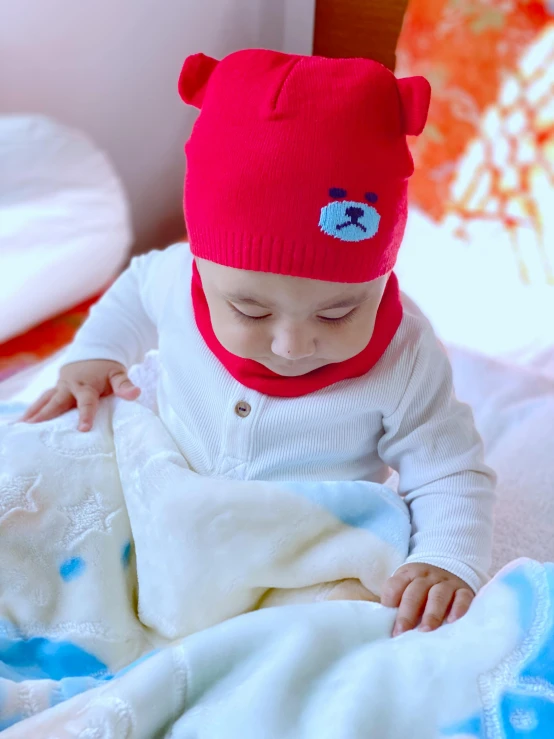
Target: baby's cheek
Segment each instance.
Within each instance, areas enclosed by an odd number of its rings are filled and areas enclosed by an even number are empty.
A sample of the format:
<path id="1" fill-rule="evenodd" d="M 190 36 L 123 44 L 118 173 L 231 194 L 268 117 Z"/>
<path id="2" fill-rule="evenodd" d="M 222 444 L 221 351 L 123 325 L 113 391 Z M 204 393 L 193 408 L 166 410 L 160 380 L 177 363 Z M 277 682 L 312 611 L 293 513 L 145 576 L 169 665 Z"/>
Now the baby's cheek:
<path id="1" fill-rule="evenodd" d="M 340 361 L 344 361 L 353 357 L 360 353 L 368 344 L 373 333 L 373 322 L 370 318 L 336 330 L 335 329 L 328 331 L 321 341 L 320 345 L 322 350 L 321 354 L 336 362 Z"/>
<path id="2" fill-rule="evenodd" d="M 222 322 L 217 325 L 213 325 L 216 336 L 225 349 L 235 355 L 244 358 L 255 358 L 266 354 L 264 347 L 266 343 L 262 332 L 255 324 L 252 327 L 239 325 L 236 320 Z"/>

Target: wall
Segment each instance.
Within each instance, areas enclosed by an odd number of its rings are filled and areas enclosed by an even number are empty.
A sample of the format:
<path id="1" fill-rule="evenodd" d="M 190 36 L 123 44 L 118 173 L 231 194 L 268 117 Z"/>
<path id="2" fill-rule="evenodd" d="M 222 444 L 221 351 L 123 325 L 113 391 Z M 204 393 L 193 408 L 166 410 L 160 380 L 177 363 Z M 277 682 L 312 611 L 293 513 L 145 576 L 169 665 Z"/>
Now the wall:
<path id="1" fill-rule="evenodd" d="M 396 47 L 405 11 L 409 0 L 318 0 L 315 15 L 314 54 L 330 57 L 367 57 L 378 61 L 394 71 L 396 61 Z"/>
<path id="2" fill-rule="evenodd" d="M 180 201 L 184 163 L 182 148 L 194 119 L 194 112 L 185 108 L 176 94 L 176 82 L 184 56 L 200 50 L 217 57 L 242 47 L 259 46 L 311 54 L 314 0 L 128 0 L 19 0 L 0 4 L 0 112 L 42 112 L 85 130 L 109 153 L 126 186 L 131 200 L 138 251 L 168 243 L 183 232 Z"/>

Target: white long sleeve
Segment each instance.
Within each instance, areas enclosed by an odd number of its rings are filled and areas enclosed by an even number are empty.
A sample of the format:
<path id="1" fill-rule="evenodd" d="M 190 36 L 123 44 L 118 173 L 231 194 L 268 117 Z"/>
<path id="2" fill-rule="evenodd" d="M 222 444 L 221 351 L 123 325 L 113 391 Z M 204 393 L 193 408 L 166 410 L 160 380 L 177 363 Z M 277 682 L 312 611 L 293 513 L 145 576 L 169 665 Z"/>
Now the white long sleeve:
<path id="1" fill-rule="evenodd" d="M 394 411 L 383 419 L 384 434 L 379 443 L 379 454 L 388 465 L 399 473 L 399 492 L 409 505 L 412 522 L 412 535 L 408 562 L 418 562 L 438 566 L 460 577 L 476 591 L 486 579 L 491 557 L 494 476 L 484 464 L 482 442 L 476 431 L 470 409 L 455 398 L 452 383 L 452 372 L 447 356 L 434 336 L 425 331 L 416 350 L 412 373 L 405 391 Z"/>
<path id="2" fill-rule="evenodd" d="M 222 478 L 296 481 L 351 480 L 387 481 L 392 467 L 400 473 L 400 493 L 410 505 L 413 531 L 409 561 L 434 564 L 459 576 L 476 591 L 486 580 L 492 541 L 493 475 L 483 462 L 483 449 L 469 409 L 454 398 L 449 363 L 429 324 L 416 306 L 404 298 L 404 317 L 395 338 L 377 365 L 367 374 L 302 397 L 288 399 L 265 396 L 238 383 L 208 349 L 196 326 L 190 292 L 192 258 L 186 244 L 137 258 L 96 307 L 78 335 L 67 360 L 113 358 L 128 367 L 141 360 L 147 350 L 159 346 L 158 406 L 161 418 L 194 471 L 202 475 Z M 246 417 L 237 414 L 236 406 L 247 403 L 251 410 Z"/>
<path id="3" fill-rule="evenodd" d="M 67 354 L 67 363 L 96 359 L 108 359 L 120 362 L 128 368 L 142 360 L 147 352 L 158 347 L 158 335 L 152 301 L 148 300 L 148 280 L 154 279 L 158 283 L 155 254 L 151 254 L 133 259 L 128 269 L 124 272 L 91 310 L 89 317 L 78 332 Z M 154 306 L 160 302 L 160 296 L 154 300 Z"/>

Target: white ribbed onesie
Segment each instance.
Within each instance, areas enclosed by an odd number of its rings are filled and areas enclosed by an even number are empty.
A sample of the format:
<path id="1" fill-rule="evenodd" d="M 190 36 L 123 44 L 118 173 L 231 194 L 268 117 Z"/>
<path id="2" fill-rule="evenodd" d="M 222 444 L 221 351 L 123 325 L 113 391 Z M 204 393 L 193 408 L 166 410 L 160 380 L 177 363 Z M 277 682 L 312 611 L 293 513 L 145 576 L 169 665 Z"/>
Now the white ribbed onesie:
<path id="1" fill-rule="evenodd" d="M 394 340 L 376 366 L 366 376 L 341 382 L 309 395 L 289 399 L 262 395 L 239 384 L 207 348 L 195 324 L 190 290 L 192 258 L 188 245 L 180 244 L 137 258 L 95 307 L 70 348 L 68 362 L 90 359 L 112 359 L 129 366 L 141 361 L 147 351 L 158 347 L 161 370 L 158 391 L 159 415 L 192 468 L 201 475 L 238 479 L 314 481 L 331 480 L 365 480 L 384 482 L 394 468 L 399 474 L 399 492 L 411 508 L 412 528 L 409 562 L 423 562 L 449 570 L 476 590 L 485 582 L 491 554 L 494 475 L 484 464 L 482 445 L 469 409 L 454 398 L 450 365 L 427 320 L 408 298 L 403 298 L 404 317 Z"/>

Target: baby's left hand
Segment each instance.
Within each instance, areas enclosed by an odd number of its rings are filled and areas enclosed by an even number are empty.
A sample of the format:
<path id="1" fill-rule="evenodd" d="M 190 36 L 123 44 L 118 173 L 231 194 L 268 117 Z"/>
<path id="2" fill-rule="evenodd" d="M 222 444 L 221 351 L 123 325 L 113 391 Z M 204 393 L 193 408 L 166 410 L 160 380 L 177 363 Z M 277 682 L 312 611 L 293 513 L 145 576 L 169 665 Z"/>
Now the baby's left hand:
<path id="1" fill-rule="evenodd" d="M 443 622 L 452 623 L 466 614 L 474 597 L 474 593 L 463 580 L 440 568 L 425 564 L 411 563 L 403 566 L 388 580 L 384 587 L 381 601 L 386 607 L 399 608 L 392 636 L 395 636 L 415 628 L 420 622 L 420 631 L 428 632 L 437 629 Z"/>

